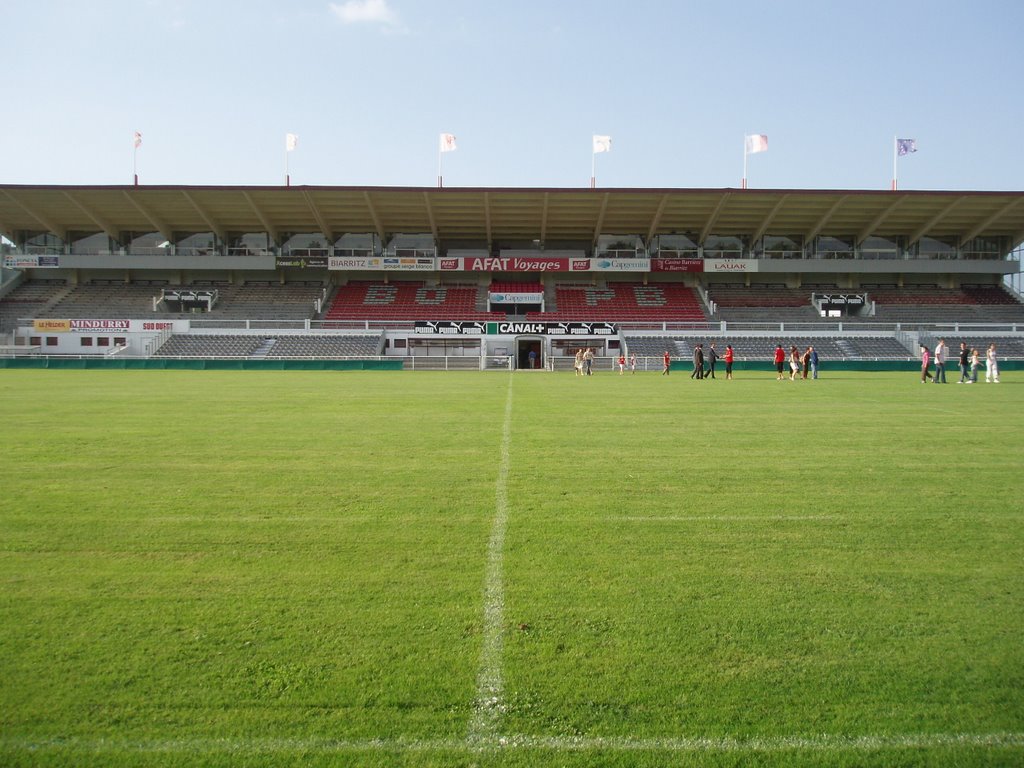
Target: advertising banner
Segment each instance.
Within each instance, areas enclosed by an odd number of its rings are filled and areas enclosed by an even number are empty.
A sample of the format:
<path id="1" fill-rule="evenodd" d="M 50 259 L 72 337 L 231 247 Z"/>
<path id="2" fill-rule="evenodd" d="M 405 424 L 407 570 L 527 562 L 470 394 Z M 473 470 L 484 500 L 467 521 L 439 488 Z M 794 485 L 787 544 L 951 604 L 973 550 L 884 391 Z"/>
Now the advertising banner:
<path id="1" fill-rule="evenodd" d="M 328 257 L 324 255 L 280 256 L 276 256 L 276 265 L 278 268 L 287 267 L 312 268 L 324 268 L 328 266 Z"/>
<path id="2" fill-rule="evenodd" d="M 594 259 L 590 259 L 590 271 L 634 272 L 647 272 L 651 271 L 651 260 L 646 258 L 621 258 L 613 259 L 598 258 Z"/>
<path id="3" fill-rule="evenodd" d="M 736 272 L 758 272 L 758 261 L 753 259 L 704 259 L 704 272 L 709 273 L 713 272 L 717 273 Z"/>
<path id="4" fill-rule="evenodd" d="M 583 322 L 544 322 L 442 321 L 416 321 L 414 331 L 418 334 L 454 335 L 518 335 L 522 334 L 584 336 L 612 336 L 617 334 L 617 326 L 611 323 Z"/>
<path id="5" fill-rule="evenodd" d="M 332 256 L 328 258 L 328 270 L 380 270 L 384 269 L 383 259 L 379 257 Z"/>
<path id="6" fill-rule="evenodd" d="M 384 270 L 415 271 L 432 271 L 436 269 L 435 259 L 432 257 L 386 257 L 382 258 Z"/>
<path id="7" fill-rule="evenodd" d="M 704 260 L 696 258 L 653 258 L 651 261 L 651 272 L 699 272 L 704 271 Z"/>
<path id="8" fill-rule="evenodd" d="M 57 255 L 37 255 L 15 254 L 8 254 L 3 257 L 3 267 L 11 269 L 40 268 L 59 268 L 59 263 L 60 257 Z"/>
<path id="9" fill-rule="evenodd" d="M 575 259 L 567 257 L 521 256 L 511 257 L 451 258 L 440 258 L 440 268 L 444 271 L 507 272 L 554 272 L 587 271 L 590 259 Z"/>
<path id="10" fill-rule="evenodd" d="M 35 319 L 33 322 L 33 329 L 38 332 L 51 333 L 62 333 L 71 331 L 71 320 L 45 319 Z"/>
<path id="11" fill-rule="evenodd" d="M 543 300 L 543 293 L 521 292 L 514 292 L 512 293 L 489 293 L 489 299 L 492 304 L 540 304 Z"/>

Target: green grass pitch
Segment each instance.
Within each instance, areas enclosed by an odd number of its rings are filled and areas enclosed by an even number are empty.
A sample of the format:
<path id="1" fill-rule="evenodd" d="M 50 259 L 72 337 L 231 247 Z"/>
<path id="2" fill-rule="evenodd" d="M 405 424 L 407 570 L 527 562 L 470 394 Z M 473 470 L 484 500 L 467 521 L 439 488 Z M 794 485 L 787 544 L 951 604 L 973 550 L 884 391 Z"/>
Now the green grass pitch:
<path id="1" fill-rule="evenodd" d="M 772 372 L 742 372 L 734 381 L 693 382 L 684 372 L 576 377 L 569 373 L 2 371 L 0 385 L 0 754 L 1 765 L 431 765 L 1024 765 L 1024 383 L 1010 373 L 1000 384 L 922 386 L 914 373 L 825 373 L 820 381 L 776 382 Z"/>

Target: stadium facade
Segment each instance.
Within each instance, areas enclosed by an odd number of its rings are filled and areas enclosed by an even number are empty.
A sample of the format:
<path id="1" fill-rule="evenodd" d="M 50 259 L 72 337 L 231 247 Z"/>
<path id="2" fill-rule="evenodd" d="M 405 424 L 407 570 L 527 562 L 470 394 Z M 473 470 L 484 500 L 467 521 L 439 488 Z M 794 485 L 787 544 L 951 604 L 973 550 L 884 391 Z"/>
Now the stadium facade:
<path id="1" fill-rule="evenodd" d="M 0 304 L 4 349 L 8 356 L 303 358 L 384 358 L 426 368 L 431 360 L 446 367 L 528 366 L 562 367 L 577 347 L 590 345 L 601 359 L 632 351 L 653 359 L 664 348 L 682 357 L 696 338 L 736 341 L 753 357 L 771 341 L 821 339 L 833 357 L 909 359 L 919 343 L 946 334 L 999 339 L 1006 351 L 1024 350 L 1020 260 L 1024 229 L 1024 192 L 955 192 L 830 190 L 105 186 L 0 186 L 0 232 L 4 237 Z"/>

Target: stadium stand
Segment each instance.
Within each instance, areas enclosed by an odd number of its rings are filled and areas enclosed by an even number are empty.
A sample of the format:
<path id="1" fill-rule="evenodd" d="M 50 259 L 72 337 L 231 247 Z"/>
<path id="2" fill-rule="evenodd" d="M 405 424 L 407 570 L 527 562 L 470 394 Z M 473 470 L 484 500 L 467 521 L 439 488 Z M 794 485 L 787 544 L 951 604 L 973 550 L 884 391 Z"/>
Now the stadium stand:
<path id="1" fill-rule="evenodd" d="M 287 335 L 197 334 L 174 334 L 160 347 L 155 356 L 159 357 L 240 358 L 250 358 L 259 357 L 268 359 L 311 358 L 329 359 L 336 358 L 377 356 L 381 354 L 383 340 L 381 334 L 319 335 L 291 334 Z"/>
<path id="2" fill-rule="evenodd" d="M 270 337 L 261 335 L 193 334 L 174 334 L 155 352 L 154 357 L 182 357 L 245 358 L 251 357 Z"/>
<path id="3" fill-rule="evenodd" d="M 422 281 L 399 281 L 388 283 L 372 281 L 351 281 L 339 288 L 324 317 L 324 321 L 357 320 L 492 320 L 505 318 L 504 313 L 492 313 L 478 310 L 479 289 L 475 286 L 455 285 L 428 286 Z"/>
<path id="4" fill-rule="evenodd" d="M 1024 306 L 1002 288 L 994 287 L 967 287 L 959 289 L 942 289 L 935 287 L 893 288 L 873 288 L 867 290 L 868 298 L 875 303 L 874 320 L 880 321 L 923 326 L 939 323 L 984 323 L 991 324 L 1024 322 Z"/>
<path id="5" fill-rule="evenodd" d="M 378 333 L 361 335 L 279 335 L 265 356 L 269 359 L 278 358 L 335 358 L 377 356 L 381 354 L 383 343 L 382 335 Z"/>
<path id="6" fill-rule="evenodd" d="M 620 282 L 608 282 L 605 287 L 585 285 L 561 284 L 555 286 L 555 307 L 552 311 L 527 313 L 527 319 L 542 321 L 606 321 L 610 322 L 651 321 L 663 322 L 672 321 L 702 322 L 707 319 L 699 298 L 693 289 L 679 283 L 653 283 L 649 284 Z"/>
<path id="7" fill-rule="evenodd" d="M 66 291 L 66 282 L 62 280 L 29 280 L 17 286 L 6 296 L 0 299 L 0 333 L 13 330 L 18 319 L 38 317 Z"/>
<path id="8" fill-rule="evenodd" d="M 70 318 L 144 318 L 193 317 L 193 313 L 169 312 L 162 307 L 153 308 L 154 298 L 159 298 L 163 288 L 169 287 L 166 281 L 157 280 L 129 283 L 112 280 L 95 280 L 88 283 L 70 287 L 46 286 L 48 293 L 30 283 L 18 287 L 3 303 L 5 315 L 8 303 L 20 304 L 21 317 L 39 317 L 44 311 L 49 317 Z M 205 281 L 181 288 L 216 287 L 220 299 L 208 315 L 228 319 L 287 320 L 312 319 L 315 315 L 314 301 L 322 295 L 323 285 L 318 282 L 289 283 L 249 282 L 238 285 Z M 32 301 L 21 296 L 48 295 L 46 301 Z"/>

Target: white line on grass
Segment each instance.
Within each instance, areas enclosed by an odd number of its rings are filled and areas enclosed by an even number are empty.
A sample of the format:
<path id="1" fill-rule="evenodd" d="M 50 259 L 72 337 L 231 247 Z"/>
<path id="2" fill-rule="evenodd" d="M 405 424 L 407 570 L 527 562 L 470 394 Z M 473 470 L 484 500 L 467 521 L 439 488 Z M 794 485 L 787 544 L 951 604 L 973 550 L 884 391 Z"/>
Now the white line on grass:
<path id="1" fill-rule="evenodd" d="M 488 546 L 484 592 L 483 643 L 477 679 L 477 690 L 473 714 L 469 725 L 468 738 L 471 744 L 482 745 L 494 741 L 498 735 L 503 701 L 504 683 L 502 670 L 504 607 L 503 570 L 504 541 L 508 517 L 508 491 L 513 393 L 512 384 L 514 379 L 510 375 L 507 393 L 500 449 L 500 457 L 495 496 L 495 512 Z"/>

